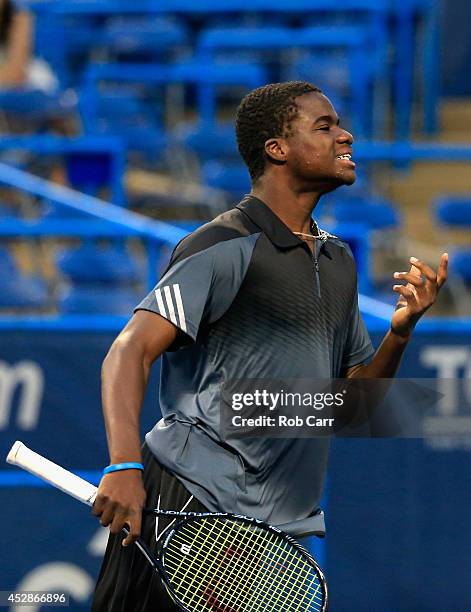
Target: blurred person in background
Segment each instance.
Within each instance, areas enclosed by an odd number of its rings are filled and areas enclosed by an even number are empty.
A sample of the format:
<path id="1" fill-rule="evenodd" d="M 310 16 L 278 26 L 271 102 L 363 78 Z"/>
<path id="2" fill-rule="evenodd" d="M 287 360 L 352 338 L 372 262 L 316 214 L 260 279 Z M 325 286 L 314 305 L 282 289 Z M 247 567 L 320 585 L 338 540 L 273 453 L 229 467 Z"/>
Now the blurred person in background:
<path id="1" fill-rule="evenodd" d="M 32 52 L 34 32 L 34 23 L 32 15 L 27 11 L 22 3 L 9 0 L 0 0 L 0 89 L 6 89 L 22 87 L 49 92 L 57 90 L 57 80 L 49 66 L 44 60 L 33 57 Z"/>

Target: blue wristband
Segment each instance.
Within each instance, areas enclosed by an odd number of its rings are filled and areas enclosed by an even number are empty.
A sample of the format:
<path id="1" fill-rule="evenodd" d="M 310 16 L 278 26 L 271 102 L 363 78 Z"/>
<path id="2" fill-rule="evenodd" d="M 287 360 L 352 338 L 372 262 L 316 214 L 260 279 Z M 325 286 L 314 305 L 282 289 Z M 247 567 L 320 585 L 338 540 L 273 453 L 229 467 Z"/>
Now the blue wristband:
<path id="1" fill-rule="evenodd" d="M 103 471 L 103 475 L 113 472 L 131 469 L 137 469 L 143 471 L 144 469 L 143 464 L 136 462 L 127 462 L 123 463 L 120 463 L 107 466 Z"/>

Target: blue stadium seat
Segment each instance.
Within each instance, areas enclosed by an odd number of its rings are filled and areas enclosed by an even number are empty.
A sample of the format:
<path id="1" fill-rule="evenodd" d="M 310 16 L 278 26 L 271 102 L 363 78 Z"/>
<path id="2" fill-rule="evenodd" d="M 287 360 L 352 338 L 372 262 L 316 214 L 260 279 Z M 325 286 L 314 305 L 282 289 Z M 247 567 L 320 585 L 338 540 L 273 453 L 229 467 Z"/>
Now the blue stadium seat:
<path id="1" fill-rule="evenodd" d="M 21 276 L 11 278 L 2 279 L 2 290 L 0 293 L 0 309 L 14 310 L 19 309 L 33 311 L 42 311 L 48 308 L 49 303 L 47 287 L 41 279 L 37 277 L 34 278 Z"/>
<path id="2" fill-rule="evenodd" d="M 457 249 L 449 254 L 449 262 L 450 270 L 462 277 L 466 283 L 471 283 L 471 250 L 459 250 Z"/>
<path id="3" fill-rule="evenodd" d="M 471 197 L 459 196 L 441 196 L 434 201 L 434 208 L 437 221 L 449 229 L 464 230 L 471 228 Z M 450 271 L 459 275 L 467 283 L 471 283 L 471 248 L 464 248 L 454 247 L 449 254 Z"/>
<path id="4" fill-rule="evenodd" d="M 250 192 L 251 184 L 249 174 L 245 165 L 241 162 L 235 162 L 231 163 L 212 160 L 204 163 L 201 168 L 201 174 L 202 182 L 206 185 L 214 188 L 221 189 L 231 194 L 234 199 L 239 199 L 245 194 Z"/>
<path id="5" fill-rule="evenodd" d="M 57 257 L 56 262 L 60 272 L 74 284 L 128 286 L 135 286 L 143 279 L 143 271 L 124 246 L 120 245 L 114 245 L 106 247 L 98 247 L 92 243 L 87 243 L 76 249 L 64 249 Z"/>
<path id="6" fill-rule="evenodd" d="M 143 294 L 127 287 L 118 287 L 110 288 L 94 284 L 90 286 L 82 285 L 69 287 L 60 297 L 58 301 L 58 310 L 63 314 L 88 314 L 131 315 L 135 306 L 139 303 Z"/>
<path id="7" fill-rule="evenodd" d="M 227 123 L 218 123 L 198 122 L 198 123 L 180 125 L 178 129 L 174 133 L 176 140 L 189 149 L 196 153 L 200 160 L 205 161 L 213 159 L 230 159 L 239 158 L 236 141 L 235 130 L 233 122 Z"/>
<path id="8" fill-rule="evenodd" d="M 64 314 L 81 314 L 88 313 L 129 315 L 142 297 L 142 291 L 141 287 L 144 271 L 141 267 L 122 244 L 100 247 L 92 243 L 88 242 L 79 248 L 63 250 L 56 258 L 57 267 L 65 278 L 66 282 L 59 291 L 57 306 L 60 312 Z"/>
<path id="9" fill-rule="evenodd" d="M 49 302 L 47 286 L 42 279 L 36 276 L 27 276 L 21 273 L 16 264 L 15 260 L 6 248 L 0 246 L 0 274 L 1 280 L 0 303 L 0 308 L 8 310 L 44 310 L 49 306 Z"/>
<path id="10" fill-rule="evenodd" d="M 471 227 L 471 197 L 459 196 L 441 196 L 435 200 L 434 205 L 437 220 L 443 224 L 458 229 L 462 228 L 465 229 Z"/>
<path id="11" fill-rule="evenodd" d="M 115 18 L 106 23 L 98 41 L 99 46 L 103 46 L 108 54 L 138 57 L 144 56 L 155 61 L 165 52 L 171 51 L 172 53 L 179 47 L 183 47 L 189 43 L 189 39 L 187 29 L 182 22 L 167 16 L 155 17 L 138 17 L 128 16 Z"/>
<path id="12" fill-rule="evenodd" d="M 334 204 L 332 212 L 337 222 L 358 222 L 359 220 L 372 229 L 378 230 L 397 228 L 401 221 L 399 212 L 393 205 L 385 200 L 377 198 L 369 201 L 364 199 L 351 199 L 343 200 L 339 198 Z"/>

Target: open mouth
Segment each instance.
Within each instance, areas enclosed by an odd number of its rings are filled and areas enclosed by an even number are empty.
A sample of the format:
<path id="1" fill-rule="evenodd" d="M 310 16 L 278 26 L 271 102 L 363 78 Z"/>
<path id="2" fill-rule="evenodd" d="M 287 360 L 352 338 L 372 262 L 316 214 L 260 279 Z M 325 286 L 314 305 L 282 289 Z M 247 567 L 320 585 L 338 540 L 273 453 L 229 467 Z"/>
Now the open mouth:
<path id="1" fill-rule="evenodd" d="M 355 163 L 351 160 L 351 154 L 350 154 L 346 153 L 348 154 L 343 154 L 336 157 L 336 159 L 348 164 L 349 166 L 354 167 L 355 167 Z"/>

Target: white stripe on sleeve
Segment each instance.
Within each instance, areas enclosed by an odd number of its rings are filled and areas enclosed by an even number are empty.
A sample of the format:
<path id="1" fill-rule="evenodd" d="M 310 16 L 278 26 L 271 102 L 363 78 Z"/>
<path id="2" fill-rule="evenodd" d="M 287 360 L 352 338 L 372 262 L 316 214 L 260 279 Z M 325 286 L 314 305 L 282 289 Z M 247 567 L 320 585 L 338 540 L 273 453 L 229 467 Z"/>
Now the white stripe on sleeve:
<path id="1" fill-rule="evenodd" d="M 184 308 L 180 291 L 179 284 L 173 284 L 173 289 L 174 291 L 177 308 L 178 313 L 180 321 L 180 325 L 181 329 L 185 332 L 187 331 Z"/>
<path id="2" fill-rule="evenodd" d="M 164 295 L 166 299 L 166 303 L 169 311 L 169 315 L 171 322 L 177 326 L 178 326 L 178 324 L 174 307 L 172 299 L 171 291 L 169 286 L 165 286 L 163 289 L 164 291 Z"/>
<path id="3" fill-rule="evenodd" d="M 167 314 L 164 303 L 162 297 L 161 290 L 160 288 L 155 290 L 155 294 L 159 311 L 159 312 L 163 317 L 167 318 Z"/>

